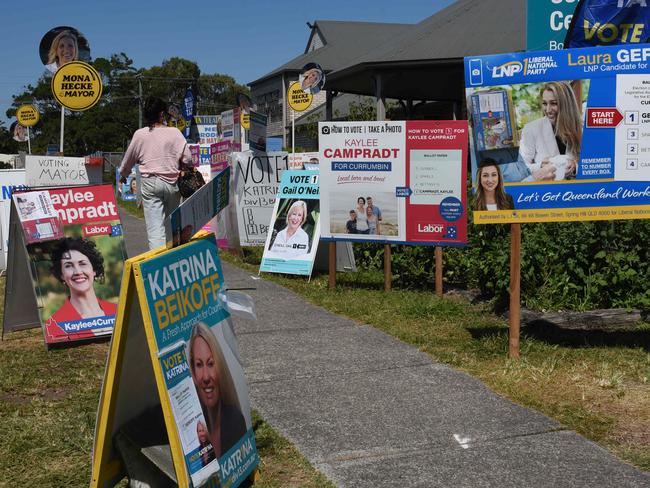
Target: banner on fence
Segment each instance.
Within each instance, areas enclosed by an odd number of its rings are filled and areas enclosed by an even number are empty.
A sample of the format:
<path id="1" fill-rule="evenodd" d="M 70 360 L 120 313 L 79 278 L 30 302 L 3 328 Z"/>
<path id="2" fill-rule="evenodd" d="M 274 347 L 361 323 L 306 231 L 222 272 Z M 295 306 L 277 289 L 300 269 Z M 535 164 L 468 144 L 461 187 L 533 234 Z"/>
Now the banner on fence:
<path id="1" fill-rule="evenodd" d="M 466 91 L 472 131 L 472 170 L 474 189 L 474 223 L 539 222 L 649 218 L 650 214 L 650 144 L 646 136 L 650 130 L 650 90 L 647 73 L 650 60 L 650 45 L 618 46 L 484 56 L 465 59 Z"/>
<path id="2" fill-rule="evenodd" d="M 467 213 L 465 167 L 468 130 L 466 121 L 392 121 L 388 122 L 319 122 L 319 132 L 321 191 L 321 221 L 322 237 L 331 239 L 430 245 L 457 246 L 466 244 L 467 228 Z"/>

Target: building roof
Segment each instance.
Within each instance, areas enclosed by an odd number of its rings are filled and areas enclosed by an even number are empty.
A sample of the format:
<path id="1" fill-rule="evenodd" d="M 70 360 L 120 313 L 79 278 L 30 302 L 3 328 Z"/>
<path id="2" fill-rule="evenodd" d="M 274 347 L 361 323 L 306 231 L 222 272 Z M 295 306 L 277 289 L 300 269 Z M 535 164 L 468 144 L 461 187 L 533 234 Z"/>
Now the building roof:
<path id="1" fill-rule="evenodd" d="M 375 86 L 372 74 L 384 72 L 383 87 L 385 96 L 395 98 L 426 99 L 457 99 L 463 88 L 462 57 L 525 50 L 526 0 L 459 0 L 412 27 L 393 36 L 381 44 L 348 62 L 346 66 L 328 74 L 326 89 L 368 95 L 374 94 Z"/>
<path id="2" fill-rule="evenodd" d="M 369 50 L 404 31 L 412 28 L 414 24 L 360 22 L 337 21 L 317 20 L 313 25 L 310 42 L 315 32 L 319 34 L 324 42 L 324 46 L 308 52 L 309 43 L 304 53 L 296 57 L 279 67 L 248 84 L 253 85 L 285 72 L 300 72 L 304 65 L 310 62 L 318 63 L 327 73 L 347 66 L 355 59 L 368 52 Z"/>

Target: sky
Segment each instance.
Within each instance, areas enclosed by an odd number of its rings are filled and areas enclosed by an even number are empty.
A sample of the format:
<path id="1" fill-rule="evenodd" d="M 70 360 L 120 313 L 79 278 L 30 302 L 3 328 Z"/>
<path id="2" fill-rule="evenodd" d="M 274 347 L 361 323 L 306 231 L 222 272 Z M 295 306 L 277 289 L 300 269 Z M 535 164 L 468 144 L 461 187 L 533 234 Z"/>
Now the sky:
<path id="1" fill-rule="evenodd" d="M 124 52 L 132 59 L 136 68 L 148 68 L 172 57 L 181 57 L 197 62 L 202 72 L 228 74 L 241 84 L 253 81 L 304 52 L 310 31 L 305 23 L 317 20 L 338 20 L 399 23 L 418 23 L 455 0 L 332 0 L 325 1 L 239 0 L 231 2 L 208 0 L 202 2 L 123 0 L 32 0 L 28 2 L 14 2 L 11 7 L 4 6 L 0 39 L 0 119 L 7 127 L 12 121 L 5 116 L 11 106 L 12 96 L 21 92 L 24 86 L 35 83 L 44 71 L 38 52 L 38 46 L 44 34 L 56 26 L 73 26 L 89 40 L 92 58 L 107 57 L 114 53 Z"/>

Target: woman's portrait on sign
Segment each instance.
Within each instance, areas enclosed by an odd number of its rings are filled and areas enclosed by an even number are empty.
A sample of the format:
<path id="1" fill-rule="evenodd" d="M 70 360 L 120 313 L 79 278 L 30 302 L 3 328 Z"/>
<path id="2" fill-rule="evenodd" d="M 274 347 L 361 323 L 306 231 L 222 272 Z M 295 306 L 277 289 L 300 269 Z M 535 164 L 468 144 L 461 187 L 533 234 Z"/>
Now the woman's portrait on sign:
<path id="1" fill-rule="evenodd" d="M 60 67 L 72 61 L 79 61 L 90 62 L 90 50 L 87 39 L 76 28 L 65 26 L 60 26 L 52 29 L 45 34 L 42 39 L 39 48 L 39 53 L 41 60 L 49 72 L 53 74 L 57 72 Z"/>

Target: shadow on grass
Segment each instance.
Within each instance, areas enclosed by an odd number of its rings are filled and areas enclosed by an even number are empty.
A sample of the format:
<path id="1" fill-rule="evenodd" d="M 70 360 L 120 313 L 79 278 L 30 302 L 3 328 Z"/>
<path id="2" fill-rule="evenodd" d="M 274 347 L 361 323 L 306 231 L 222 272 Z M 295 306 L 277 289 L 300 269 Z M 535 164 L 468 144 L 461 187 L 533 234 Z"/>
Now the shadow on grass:
<path id="1" fill-rule="evenodd" d="M 521 333 L 529 337 L 552 344 L 570 347 L 626 347 L 635 348 L 639 347 L 650 352 L 650 330 L 627 330 L 613 331 L 591 330 L 592 331 L 563 329 L 543 321 L 535 321 L 521 327 Z M 477 340 L 494 337 L 507 337 L 508 329 L 497 327 L 471 327 L 466 330 L 471 334 L 472 338 Z"/>

